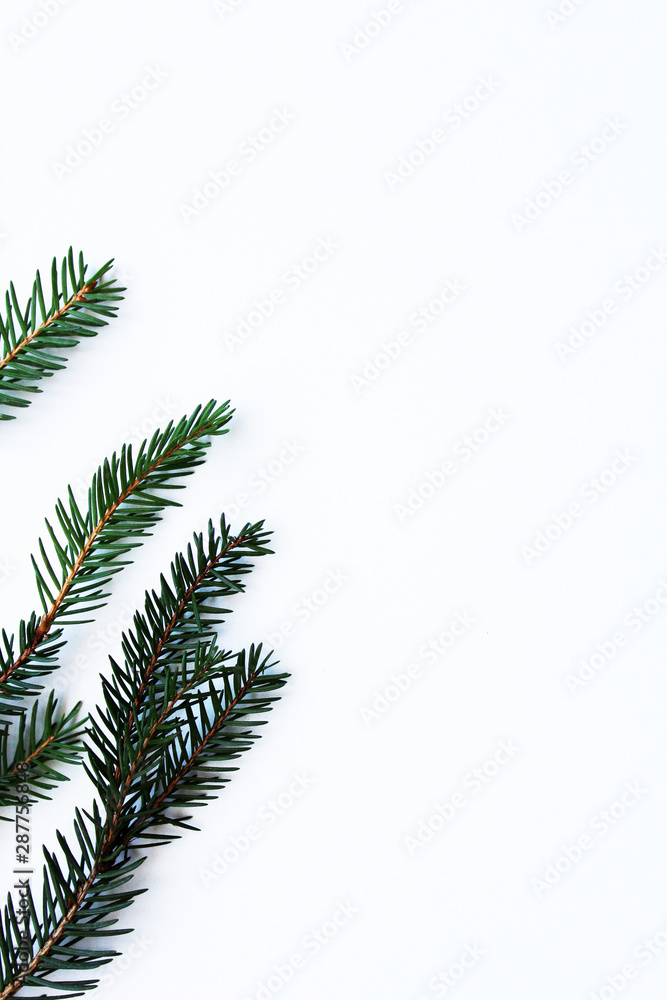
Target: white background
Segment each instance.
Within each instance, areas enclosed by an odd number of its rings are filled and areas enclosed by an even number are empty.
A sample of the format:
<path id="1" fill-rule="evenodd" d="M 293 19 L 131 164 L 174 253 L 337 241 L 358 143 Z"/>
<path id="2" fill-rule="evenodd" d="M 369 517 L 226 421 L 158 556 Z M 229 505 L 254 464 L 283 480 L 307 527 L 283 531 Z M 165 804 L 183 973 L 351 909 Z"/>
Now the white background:
<path id="1" fill-rule="evenodd" d="M 121 577 L 97 622 L 73 633 L 59 685 L 68 704 L 82 696 L 93 707 L 105 651 L 118 653 L 120 627 L 189 535 L 226 509 L 235 524 L 266 517 L 277 553 L 260 564 L 229 628 L 230 643 L 271 638 L 292 680 L 259 741 L 222 797 L 197 815 L 203 830 L 155 853 L 140 873 L 149 890 L 123 917 L 137 935 L 118 944 L 129 956 L 103 971 L 108 998 L 164 997 L 415 1000 L 453 994 L 462 1000 L 613 997 L 658 1000 L 667 985 L 665 650 L 667 646 L 665 316 L 665 9 L 651 0 L 563 3 L 532 0 L 404 0 L 380 30 L 371 18 L 380 1 L 191 3 L 72 0 L 63 5 L 6 0 L 1 14 L 3 121 L 0 272 L 27 296 L 34 271 L 73 245 L 96 268 L 112 255 L 128 292 L 117 321 L 73 353 L 71 363 L 1 435 L 0 608 L 8 630 L 37 603 L 28 554 L 68 481 L 82 487 L 105 454 L 213 397 L 237 407 L 230 434 L 214 442 L 207 461 Z M 53 844 L 53 823 L 68 831 L 72 806 L 90 800 L 80 771 L 51 804 L 34 810 L 35 839 Z M 475 621 L 442 655 L 425 658 L 423 647 L 447 630 L 457 613 Z M 239 322 L 278 289 L 284 298 L 246 340 L 237 335 Z M 322 239 L 334 249 L 304 281 L 289 278 Z M 251 159 L 246 143 L 278 118 L 293 119 Z M 222 191 L 209 180 L 232 160 L 241 166 Z M 436 490 L 426 477 L 449 460 L 456 468 Z M 437 299 L 448 281 L 466 289 L 445 309 Z M 483 955 L 450 989 L 465 950 Z M 459 793 L 460 806 L 446 823 L 436 811 Z M 575 864 L 562 853 L 583 838 L 589 847 Z M 277 974 L 295 955 L 303 960 L 285 984 Z M 338 915 L 323 944 L 308 936 Z M 444 142 L 414 152 L 437 127 Z M 411 318 L 422 307 L 433 320 L 419 330 Z M 310 786 L 295 798 L 294 774 Z M 502 740 L 514 749 L 492 762 Z M 487 767 L 478 791 L 472 769 Z"/>

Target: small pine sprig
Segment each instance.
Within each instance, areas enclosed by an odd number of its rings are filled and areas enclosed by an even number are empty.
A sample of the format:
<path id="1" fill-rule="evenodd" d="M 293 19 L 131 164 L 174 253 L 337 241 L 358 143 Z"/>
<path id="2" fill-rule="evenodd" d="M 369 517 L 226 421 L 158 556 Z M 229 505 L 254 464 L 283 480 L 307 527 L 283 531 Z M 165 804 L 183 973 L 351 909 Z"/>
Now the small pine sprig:
<path id="1" fill-rule="evenodd" d="M 144 613 L 134 615 L 134 629 L 123 635 L 122 646 L 126 666 L 122 668 L 111 658 L 113 670 L 112 682 L 103 680 L 105 698 L 113 713 L 108 722 L 118 731 L 119 715 L 124 715 L 130 730 L 134 724 L 136 707 L 143 701 L 150 683 L 155 696 L 160 696 L 168 668 L 180 666 L 183 656 L 194 644 L 213 640 L 219 626 L 230 611 L 217 603 L 245 590 L 243 579 L 253 568 L 253 560 L 273 551 L 266 546 L 271 534 L 264 529 L 264 522 L 247 523 L 235 537 L 222 514 L 218 531 L 210 520 L 206 533 L 195 534 L 185 553 L 176 553 L 170 568 L 170 582 L 162 575 L 159 591 L 146 592 Z M 128 692 L 135 692 L 129 701 Z"/>
<path id="2" fill-rule="evenodd" d="M 283 687 L 290 675 L 265 672 L 276 663 L 270 662 L 271 654 L 260 661 L 262 645 L 240 653 L 232 669 L 219 671 L 213 676 L 209 668 L 208 687 L 183 697 L 182 704 L 186 723 L 177 733 L 177 739 L 167 740 L 163 752 L 156 757 L 157 767 L 151 776 L 153 791 L 142 781 L 137 790 L 129 833 L 135 845 L 144 848 L 174 837 L 153 831 L 162 826 L 193 830 L 189 816 L 175 815 L 167 810 L 200 807 L 211 801 L 230 779 L 227 774 L 238 769 L 228 763 L 250 748 L 259 735 L 254 730 L 268 720 L 256 718 L 258 713 L 267 712 L 278 697 L 267 696 Z M 216 653 L 214 644 L 208 651 L 215 663 Z M 220 687 L 214 683 L 215 675 L 223 682 Z"/>
<path id="3" fill-rule="evenodd" d="M 43 614 L 34 613 L 20 624 L 16 634 L 1 633 L 0 658 L 0 761 L 6 756 L 10 726 L 15 716 L 23 717 L 25 699 L 37 695 L 43 688 L 38 681 L 56 668 L 66 626 L 90 621 L 89 615 L 104 605 L 109 594 L 105 591 L 113 576 L 132 560 L 123 558 L 149 535 L 165 507 L 180 505 L 164 493 L 182 487 L 178 480 L 191 474 L 203 461 L 212 436 L 225 434 L 233 413 L 228 402 L 218 406 L 214 399 L 175 424 L 171 421 L 164 431 L 156 431 L 151 440 L 142 442 L 135 457 L 131 446 L 124 446 L 98 469 L 89 488 L 87 510 L 82 512 L 69 487 L 67 505 L 60 499 L 55 506 L 58 530 L 46 521 L 50 551 L 40 538 L 39 545 L 40 561 L 32 557 Z M 0 771 L 0 806 L 11 801 L 11 778 Z"/>
<path id="4" fill-rule="evenodd" d="M 16 419 L 11 409 L 29 406 L 31 394 L 41 392 L 37 382 L 66 367 L 66 359 L 62 353 L 78 345 L 81 339 L 95 336 L 116 313 L 125 288 L 118 285 L 115 279 L 103 280 L 114 263 L 111 259 L 90 277 L 86 278 L 87 266 L 80 252 L 76 266 L 71 246 L 59 269 L 55 256 L 51 268 L 50 300 L 47 305 L 41 274 L 37 271 L 28 303 L 22 308 L 19 304 L 15 288 L 11 281 L 5 296 L 5 316 L 0 318 L 0 420 Z"/>
<path id="5" fill-rule="evenodd" d="M 116 743 L 115 751 L 120 762 L 133 752 L 135 735 L 156 724 L 156 704 L 174 699 L 174 676 L 181 677 L 178 699 L 209 679 L 195 672 L 190 676 L 190 655 L 194 647 L 214 643 L 219 625 L 231 611 L 217 603 L 245 590 L 243 577 L 253 569 L 253 560 L 272 551 L 266 545 L 271 534 L 263 529 L 264 522 L 247 523 L 235 537 L 222 514 L 219 532 L 210 520 L 206 533 L 195 534 L 185 553 L 176 553 L 170 568 L 171 586 L 162 575 L 159 592 L 146 592 L 144 612 L 134 614 L 133 628 L 122 636 L 123 666 L 110 657 L 112 670 L 111 679 L 101 678 L 106 711 L 98 707 L 98 714 L 111 739 Z M 92 729 L 91 739 L 97 746 L 101 729 Z M 115 781 L 121 780 L 121 763 L 116 766 Z M 104 753 L 104 741 L 97 747 Z"/>
<path id="6" fill-rule="evenodd" d="M 123 636 L 124 666 L 112 661 L 112 677 L 104 681 L 105 709 L 90 721 L 87 771 L 98 794 L 90 812 L 75 812 L 74 833 L 79 846 L 76 854 L 59 831 L 60 859 L 46 848 L 41 916 L 27 885 L 23 929 L 10 894 L 0 926 L 0 1000 L 16 995 L 23 987 L 42 989 L 41 997 L 74 997 L 95 986 L 98 980 L 79 977 L 109 962 L 118 953 L 110 948 L 89 948 L 89 941 L 131 931 L 116 928 L 116 913 L 128 906 L 143 889 L 125 886 L 145 858 L 144 849 L 179 837 L 178 829 L 193 829 L 181 809 L 204 805 L 227 783 L 235 759 L 253 744 L 288 675 L 269 672 L 272 654 L 263 657 L 261 644 L 236 654 L 218 648 L 214 627 L 227 612 L 211 602 L 242 590 L 241 577 L 252 568 L 247 559 L 268 552 L 263 524 L 248 525 L 234 538 L 222 518 L 219 535 L 209 526 L 208 536 L 195 536 L 194 544 L 171 564 L 172 589 L 162 577 L 160 592 L 146 593 L 146 613 L 134 615 L 134 631 Z M 30 942 L 30 958 L 21 962 L 26 935 Z"/>
<path id="7" fill-rule="evenodd" d="M 108 947 L 90 947 L 97 940 L 132 932 L 133 928 L 117 928 L 117 915 L 147 889 L 128 885 L 145 859 L 144 849 L 178 838 L 177 828 L 189 828 L 188 818 L 172 812 L 186 806 L 203 805 L 230 780 L 229 773 L 238 769 L 233 763 L 259 736 L 255 728 L 267 721 L 261 717 L 272 708 L 288 675 L 268 673 L 270 657 L 261 657 L 261 647 L 251 647 L 248 654 L 240 653 L 233 665 L 219 665 L 222 683 L 185 705 L 186 721 L 173 720 L 146 737 L 127 770 L 120 789 L 114 782 L 115 762 L 110 756 L 100 765 L 93 758 L 91 766 L 104 793 L 102 805 L 96 799 L 90 811 L 75 810 L 73 826 L 78 848 L 72 849 L 63 834 L 57 830 L 59 856 L 45 848 L 41 914 L 28 883 L 24 890 L 25 910 L 18 910 L 9 894 L 0 927 L 0 1000 L 23 994 L 22 989 L 40 989 L 39 998 L 74 998 L 99 984 L 89 973 L 109 962 L 120 953 Z M 208 647 L 197 646 L 189 655 L 191 674 L 212 674 L 214 662 L 224 655 L 212 645 Z M 26 939 L 30 942 L 27 961 L 22 957 Z"/>
<path id="8" fill-rule="evenodd" d="M 52 766 L 56 762 L 60 764 L 79 763 L 85 729 L 85 721 L 78 718 L 81 702 L 76 703 L 66 714 L 61 711 L 55 693 L 50 691 L 40 717 L 40 704 L 35 700 L 30 711 L 20 714 L 15 746 L 10 760 L 8 756 L 7 741 L 3 740 L 1 750 L 3 755 L 0 763 L 2 778 L 0 785 L 3 805 L 16 805 L 27 800 L 17 794 L 14 788 L 24 780 L 26 766 L 30 772 L 30 790 L 32 799 L 49 799 L 48 791 L 67 778 Z M 13 821 L 13 817 L 4 814 L 0 819 Z"/>

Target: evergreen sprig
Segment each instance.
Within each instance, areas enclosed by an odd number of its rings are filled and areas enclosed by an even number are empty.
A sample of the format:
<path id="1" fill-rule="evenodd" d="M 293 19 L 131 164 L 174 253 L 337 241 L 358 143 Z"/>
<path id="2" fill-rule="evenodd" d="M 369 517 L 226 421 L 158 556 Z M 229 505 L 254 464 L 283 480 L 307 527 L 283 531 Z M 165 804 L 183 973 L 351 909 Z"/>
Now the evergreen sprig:
<path id="1" fill-rule="evenodd" d="M 2 755 L 0 763 L 1 772 L 0 791 L 3 806 L 19 804 L 23 799 L 15 792 L 15 786 L 24 780 L 26 765 L 30 768 L 32 798 L 49 799 L 49 795 L 45 793 L 67 778 L 51 766 L 55 763 L 68 764 L 80 762 L 82 739 L 85 729 L 85 722 L 77 718 L 82 702 L 78 702 L 67 714 L 59 710 L 57 697 L 50 691 L 40 719 L 40 703 L 35 701 L 30 712 L 24 711 L 19 717 L 16 742 L 11 759 L 8 758 L 8 740 L 3 738 L 0 748 Z"/>
<path id="2" fill-rule="evenodd" d="M 193 829 L 182 809 L 204 805 L 222 788 L 236 768 L 231 762 L 252 745 L 288 674 L 269 672 L 271 654 L 263 657 L 261 644 L 237 654 L 218 648 L 215 628 L 229 611 L 213 602 L 244 590 L 242 577 L 252 569 L 252 559 L 268 552 L 263 522 L 246 526 L 234 537 L 222 517 L 219 534 L 209 522 L 207 535 L 194 535 L 194 543 L 171 564 L 171 587 L 162 576 L 159 592 L 146 593 L 145 612 L 134 615 L 134 629 L 123 636 L 124 665 L 111 660 L 111 677 L 103 680 L 105 708 L 89 721 L 87 771 L 98 794 L 89 812 L 75 811 L 74 832 L 79 847 L 74 852 L 58 830 L 59 856 L 45 849 L 41 914 L 28 884 L 25 889 L 25 910 L 18 913 L 10 894 L 0 926 L 0 1000 L 16 995 L 23 987 L 42 989 L 41 997 L 74 997 L 95 986 L 98 980 L 83 977 L 118 954 L 110 948 L 89 948 L 91 940 L 131 932 L 130 928 L 117 929 L 117 914 L 145 889 L 126 886 L 146 857 L 144 849 L 179 837 L 178 829 Z M 27 930 L 29 957 L 23 953 Z"/>
<path id="3" fill-rule="evenodd" d="M 31 402 L 30 395 L 41 391 L 37 383 L 42 379 L 65 367 L 67 358 L 62 353 L 77 345 L 82 338 L 95 336 L 117 312 L 117 302 L 122 300 L 125 289 L 117 284 L 116 279 L 102 280 L 112 267 L 113 260 L 109 261 L 90 277 L 86 278 L 87 267 L 80 252 L 76 266 L 71 246 L 59 269 L 55 256 L 52 262 L 50 288 L 45 292 L 40 272 L 36 272 L 31 294 L 25 306 L 21 307 L 12 281 L 5 296 L 5 316 L 0 318 L 0 420 L 14 419 L 11 409 L 25 407 Z"/>
<path id="4" fill-rule="evenodd" d="M 37 681 L 56 668 L 66 626 L 91 621 L 88 616 L 105 604 L 110 579 L 132 560 L 123 558 L 149 534 L 165 507 L 180 505 L 163 494 L 183 486 L 176 481 L 190 474 L 203 462 L 212 436 L 226 433 L 233 413 L 227 402 L 219 406 L 212 400 L 175 424 L 171 421 L 164 431 L 156 431 L 151 440 L 142 442 L 135 457 L 131 446 L 123 446 L 118 457 L 116 453 L 95 472 L 88 494 L 87 510 L 81 511 L 70 486 L 67 505 L 59 499 L 56 505 L 56 528 L 47 520 L 48 543 L 39 540 L 39 559 L 32 557 L 43 615 L 33 612 L 29 618 L 20 622 L 16 635 L 2 631 L 0 649 L 0 764 L 6 757 L 10 726 L 14 716 L 24 717 L 24 700 L 39 693 L 43 686 Z M 13 801 L 11 789 L 14 779 L 6 770 L 0 773 L 0 806 Z M 48 746 L 66 751 L 72 737 L 68 728 L 49 740 Z M 42 738 L 52 737 L 45 729 Z"/>

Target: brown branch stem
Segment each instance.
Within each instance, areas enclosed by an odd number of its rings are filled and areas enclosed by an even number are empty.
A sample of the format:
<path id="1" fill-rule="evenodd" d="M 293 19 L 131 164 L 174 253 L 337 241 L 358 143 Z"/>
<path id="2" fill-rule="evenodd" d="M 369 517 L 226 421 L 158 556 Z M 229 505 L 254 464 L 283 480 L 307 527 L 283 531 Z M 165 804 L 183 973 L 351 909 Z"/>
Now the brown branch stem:
<path id="1" fill-rule="evenodd" d="M 12 350 L 7 355 L 0 359 L 0 372 L 8 364 L 25 348 L 51 325 L 69 311 L 72 306 L 80 302 L 85 301 L 85 295 L 97 286 L 97 281 L 93 281 L 83 286 L 81 290 L 74 295 L 58 310 L 27 336 L 18 342 Z"/>
<path id="2" fill-rule="evenodd" d="M 131 786 L 132 780 L 148 743 L 156 728 L 162 723 L 177 700 L 187 689 L 186 685 L 163 711 L 159 719 L 145 739 L 139 754 L 126 778 L 120 798 L 113 816 L 108 823 L 108 829 L 90 873 L 78 891 L 76 896 L 68 909 L 27 967 L 20 972 L 12 983 L 8 985 L 0 995 L 0 1000 L 13 996 L 22 985 L 26 977 L 34 975 L 38 970 L 40 962 L 61 939 L 66 932 L 67 927 L 77 914 L 95 880 L 102 870 L 107 856 L 115 849 L 129 846 L 135 834 L 131 826 L 126 831 L 123 840 L 119 843 L 114 842 L 121 816 L 123 805 Z M 203 749 L 228 718 L 232 711 L 247 692 L 262 668 L 258 668 L 250 674 L 242 688 L 228 706 L 181 770 L 172 780 L 164 791 L 156 798 L 152 809 L 157 810 L 195 763 Z"/>
<path id="3" fill-rule="evenodd" d="M 143 481 L 176 451 L 206 431 L 200 429 L 197 433 L 180 442 L 154 462 L 144 473 L 141 478 L 137 477 L 108 509 L 88 537 L 60 589 L 49 611 L 44 614 L 32 638 L 17 658 L 0 676 L 0 685 L 6 682 L 13 673 L 28 660 L 38 646 L 48 634 L 63 601 L 67 595 L 78 572 L 101 532 L 119 507 Z"/>

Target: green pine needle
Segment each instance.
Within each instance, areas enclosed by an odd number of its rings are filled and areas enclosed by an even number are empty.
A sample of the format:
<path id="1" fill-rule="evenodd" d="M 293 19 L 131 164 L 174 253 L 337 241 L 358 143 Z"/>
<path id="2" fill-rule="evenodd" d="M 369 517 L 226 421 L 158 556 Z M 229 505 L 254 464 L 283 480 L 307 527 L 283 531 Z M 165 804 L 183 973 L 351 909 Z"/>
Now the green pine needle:
<path id="1" fill-rule="evenodd" d="M 51 286 L 46 298 L 50 298 L 47 306 L 40 272 L 36 272 L 31 295 L 23 309 L 19 304 L 13 282 L 5 296 L 5 316 L 0 318 L 0 420 L 16 419 L 9 410 L 28 406 L 34 393 L 41 392 L 38 382 L 65 367 L 67 358 L 62 354 L 77 345 L 81 339 L 94 336 L 115 316 L 125 288 L 118 285 L 115 279 L 102 281 L 114 262 L 109 261 L 90 277 L 86 278 L 87 267 L 80 252 L 76 267 L 71 246 L 59 269 L 54 257 L 51 269 Z"/>
<path id="2" fill-rule="evenodd" d="M 225 434 L 233 413 L 228 402 L 218 406 L 214 400 L 166 428 L 141 444 L 135 457 L 131 446 L 123 446 L 121 452 L 104 461 L 93 478 L 88 494 L 87 510 L 81 511 L 70 486 L 67 502 L 56 501 L 54 526 L 47 520 L 48 539 L 39 541 L 39 557 L 32 558 L 42 609 L 20 623 L 16 634 L 0 633 L 0 768 L 7 758 L 10 729 L 15 717 L 24 718 L 24 699 L 38 695 L 44 686 L 38 680 L 56 668 L 67 627 L 90 620 L 91 613 L 105 605 L 111 578 L 132 560 L 126 558 L 151 532 L 166 506 L 181 506 L 164 493 L 182 487 L 176 481 L 191 474 L 204 460 L 212 436 Z M 3 796 L 7 771 L 0 769 L 0 807 L 12 800 Z M 57 739 L 50 744 L 54 748 L 61 742 Z"/>
<path id="3" fill-rule="evenodd" d="M 7 740 L 3 741 L 0 777 L 0 802 L 5 806 L 29 802 L 32 806 L 37 799 L 47 799 L 51 797 L 45 793 L 67 778 L 52 766 L 54 763 L 65 764 L 79 763 L 83 744 L 82 740 L 87 719 L 78 720 L 81 701 L 65 714 L 59 709 L 57 700 L 52 690 L 48 696 L 41 719 L 38 718 L 39 702 L 35 701 L 29 714 L 26 709 L 20 714 L 16 742 L 12 757 L 8 759 Z M 30 793 L 27 800 L 16 792 L 16 785 L 25 781 L 25 765 L 30 769 Z M 3 814 L 0 819 L 13 822 L 13 816 Z"/>
<path id="4" fill-rule="evenodd" d="M 40 997 L 78 996 L 97 985 L 97 979 L 81 978 L 119 954 L 104 944 L 107 937 L 131 932 L 131 928 L 117 929 L 117 914 L 145 889 L 128 886 L 146 856 L 146 849 L 178 838 L 180 830 L 193 828 L 183 810 L 204 805 L 222 789 L 236 769 L 234 761 L 253 744 L 289 675 L 271 672 L 271 654 L 263 656 L 261 644 L 236 654 L 217 647 L 216 627 L 229 612 L 217 603 L 243 590 L 243 581 L 255 558 L 269 552 L 263 522 L 248 524 L 234 537 L 222 517 L 219 533 L 212 526 L 172 562 L 169 585 L 163 576 L 159 591 L 146 592 L 145 613 L 135 613 L 133 630 L 123 635 L 124 665 L 111 661 L 111 677 L 103 679 L 105 707 L 88 724 L 86 770 L 98 794 L 89 812 L 76 811 L 73 825 L 77 846 L 74 850 L 58 830 L 59 855 L 45 849 L 41 913 L 27 887 L 30 960 L 23 968 L 20 961 L 21 929 L 11 894 L 0 922 L 0 1000 L 22 993 L 23 987 L 41 989 Z"/>

